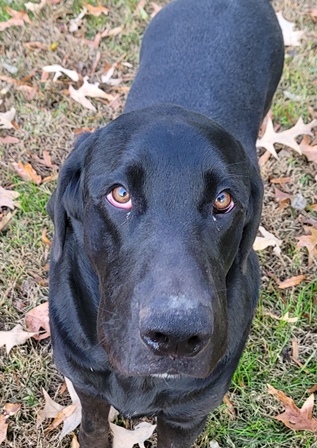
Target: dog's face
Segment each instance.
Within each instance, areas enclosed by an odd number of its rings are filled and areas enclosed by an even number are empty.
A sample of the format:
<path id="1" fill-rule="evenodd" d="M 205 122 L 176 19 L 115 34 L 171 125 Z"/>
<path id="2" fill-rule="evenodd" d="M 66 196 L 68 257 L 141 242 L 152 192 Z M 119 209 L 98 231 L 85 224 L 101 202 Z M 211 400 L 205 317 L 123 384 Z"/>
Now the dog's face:
<path id="1" fill-rule="evenodd" d="M 173 106 L 161 106 L 124 115 L 109 125 L 84 139 L 65 163 L 54 200 L 55 241 L 53 253 L 57 259 L 62 255 L 67 215 L 84 239 L 84 249 L 99 279 L 100 300 L 97 325 L 99 340 L 108 355 L 109 361 L 115 370 L 127 376 L 170 375 L 208 376 L 227 349 L 228 328 L 226 278 L 233 264 L 239 263 L 243 270 L 257 230 L 261 207 L 261 189 L 257 173 L 247 158 L 243 149 L 228 133 L 206 118 Z"/>

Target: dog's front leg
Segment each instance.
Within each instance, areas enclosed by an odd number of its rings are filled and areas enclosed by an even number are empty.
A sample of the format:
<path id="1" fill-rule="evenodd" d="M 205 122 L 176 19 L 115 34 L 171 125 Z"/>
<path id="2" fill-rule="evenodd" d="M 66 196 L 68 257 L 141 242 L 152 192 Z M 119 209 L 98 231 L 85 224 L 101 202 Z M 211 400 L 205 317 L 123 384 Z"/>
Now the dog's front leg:
<path id="1" fill-rule="evenodd" d="M 79 435 L 80 448 L 111 448 L 111 444 L 109 440 L 109 427 L 108 416 L 110 409 L 110 404 L 106 401 L 88 395 L 77 389 L 75 389 L 80 399 L 82 407 L 82 420 Z"/>
<path id="2" fill-rule="evenodd" d="M 195 441 L 198 436 L 203 430 L 207 420 L 207 416 L 202 419 L 196 419 L 194 417 L 186 423 L 180 424 L 178 425 L 170 422 L 163 417 L 159 416 L 157 420 L 157 431 L 158 441 L 157 448 L 190 448 Z"/>

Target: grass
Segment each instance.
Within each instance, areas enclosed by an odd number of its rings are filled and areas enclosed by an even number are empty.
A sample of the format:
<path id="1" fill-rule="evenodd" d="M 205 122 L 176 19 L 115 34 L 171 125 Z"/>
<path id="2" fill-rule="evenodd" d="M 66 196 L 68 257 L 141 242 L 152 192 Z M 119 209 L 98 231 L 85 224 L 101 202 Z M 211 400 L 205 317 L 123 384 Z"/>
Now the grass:
<path id="1" fill-rule="evenodd" d="M 87 16 L 78 32 L 70 37 L 67 28 L 69 20 L 77 16 L 83 5 L 82 1 L 66 0 L 54 6 L 47 6 L 37 15 L 29 13 L 33 23 L 22 28 L 10 28 L 0 35 L 3 59 L 18 68 L 18 73 L 10 76 L 19 80 L 36 70 L 29 83 L 39 88 L 35 97 L 31 102 L 13 84 L 2 97 L 1 112 L 15 106 L 18 129 L 14 131 L 0 131 L 0 136 L 13 135 L 21 139 L 17 145 L 3 145 L 0 149 L 0 185 L 19 192 L 21 205 L 0 237 L 0 330 L 8 330 L 18 323 L 23 323 L 26 311 L 47 300 L 47 271 L 49 248 L 43 241 L 42 233 L 45 228 L 51 238 L 53 228 L 46 214 L 46 203 L 55 186 L 54 181 L 37 186 L 21 180 L 12 169 L 12 161 L 30 162 L 42 177 L 51 175 L 54 170 L 39 164 L 33 156 L 43 158 L 43 149 L 49 152 L 55 165 L 59 167 L 69 152 L 77 130 L 85 127 L 94 128 L 104 125 L 120 113 L 125 100 L 126 92 L 102 86 L 107 92 L 119 96 L 117 109 L 93 99 L 97 111 L 94 115 L 72 101 L 66 93 L 69 85 L 67 78 L 61 78 L 57 83 L 41 81 L 42 66 L 57 63 L 78 71 L 83 75 L 90 74 L 90 81 L 99 81 L 104 66 L 119 61 L 116 76 L 124 78 L 123 86 L 127 88 L 137 68 L 139 47 L 144 28 L 150 19 L 151 9 L 149 1 L 139 15 L 134 13 L 139 0 L 107 0 L 109 15 L 97 17 Z M 284 408 L 267 392 L 268 383 L 288 394 L 300 408 L 308 396 L 307 390 L 317 383 L 317 347 L 316 324 L 317 287 L 316 264 L 308 268 L 306 251 L 296 249 L 297 237 L 303 234 L 305 220 L 317 220 L 317 214 L 307 207 L 300 211 L 288 207 L 280 212 L 274 198 L 274 187 L 270 182 L 271 177 L 291 176 L 291 183 L 277 187 L 292 194 L 301 193 L 309 204 L 317 203 L 316 180 L 316 166 L 307 162 L 304 157 L 284 149 L 278 161 L 271 158 L 262 169 L 265 193 L 262 225 L 283 241 L 281 259 L 268 249 L 259 254 L 262 270 L 261 296 L 248 344 L 236 372 L 228 395 L 237 415 L 232 416 L 227 405 L 223 404 L 211 415 L 206 430 L 196 442 L 195 448 L 207 448 L 213 439 L 222 448 L 317 448 L 316 435 L 308 432 L 293 432 L 274 419 Z M 67 436 L 60 445 L 58 441 L 59 430 L 45 434 L 46 422 L 37 430 L 35 426 L 37 413 L 44 405 L 42 386 L 61 404 L 69 404 L 68 395 L 59 393 L 63 378 L 54 368 L 49 340 L 38 342 L 30 339 L 26 344 L 13 348 L 9 356 L 0 348 L 0 406 L 7 402 L 18 402 L 23 404 L 20 412 L 9 420 L 8 440 L 1 445 L 5 448 L 65 448 L 70 446 L 71 436 Z M 309 16 L 309 7 L 315 6 L 312 1 L 307 1 L 305 10 L 298 0 L 275 0 L 274 5 L 288 20 L 295 21 L 299 29 L 307 29 L 306 39 L 300 47 L 288 51 L 283 78 L 274 100 L 273 109 L 274 123 L 284 129 L 294 125 L 300 116 L 306 121 L 317 117 L 316 106 L 316 79 L 317 75 L 316 30 Z M 96 32 L 122 25 L 123 29 L 119 36 L 103 39 L 98 50 L 81 43 L 83 38 L 92 40 Z M 278 289 L 277 282 L 298 274 L 306 274 L 307 278 L 300 286 L 283 290 Z M 49 45 L 56 42 L 56 51 L 29 50 L 22 45 L 31 41 L 38 41 Z M 298 340 L 300 367 L 290 357 L 293 337 Z M 294 323 L 280 321 L 271 316 L 283 316 L 287 312 L 299 320 Z M 10 18 L 5 10 L 6 2 L 0 2 L 0 22 Z M 24 0 L 10 2 L 10 8 L 23 9 Z M 100 60 L 94 73 L 89 74 L 97 55 L 100 50 Z M 4 81 L 0 81 L 0 92 L 9 85 Z M 284 95 L 286 91 L 295 96 L 290 99 Z M 98 5 L 98 0 L 88 0 L 91 4 Z M 149 442 L 148 447 L 155 447 L 155 442 Z M 158 4 L 167 3 L 157 0 Z"/>

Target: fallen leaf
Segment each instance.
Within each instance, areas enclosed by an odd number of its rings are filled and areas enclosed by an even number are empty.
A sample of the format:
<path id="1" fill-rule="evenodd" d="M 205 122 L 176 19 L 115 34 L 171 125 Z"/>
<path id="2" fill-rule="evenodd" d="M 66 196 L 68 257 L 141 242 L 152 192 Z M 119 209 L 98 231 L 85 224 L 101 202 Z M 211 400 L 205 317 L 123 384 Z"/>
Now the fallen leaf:
<path id="1" fill-rule="evenodd" d="M 228 410 L 233 417 L 236 418 L 236 411 L 233 404 L 230 400 L 228 394 L 229 393 L 226 393 L 223 399 L 223 403 L 227 406 Z"/>
<path id="2" fill-rule="evenodd" d="M 276 15 L 283 33 L 284 45 L 287 46 L 300 46 L 301 44 L 300 40 L 303 39 L 304 33 L 304 31 L 294 31 L 295 23 L 287 21 L 284 17 L 283 18 L 282 12 L 277 12 Z"/>
<path id="3" fill-rule="evenodd" d="M 256 237 L 255 241 L 253 245 L 253 249 L 256 251 L 260 251 L 265 249 L 270 246 L 274 247 L 273 251 L 276 255 L 280 256 L 281 255 L 281 251 L 280 247 L 282 243 L 282 241 L 274 236 L 273 234 L 267 231 L 266 230 L 263 226 L 259 226 L 259 230 L 262 235 L 262 237 Z"/>
<path id="4" fill-rule="evenodd" d="M 268 392 L 277 398 L 285 407 L 285 411 L 281 414 L 275 417 L 274 418 L 284 423 L 284 425 L 293 430 L 306 430 L 314 432 L 317 431 L 317 419 L 312 417 L 312 412 L 314 404 L 314 396 L 312 393 L 305 402 L 301 409 L 300 409 L 295 405 L 294 400 L 290 398 L 283 392 L 274 388 L 274 387 L 268 384 Z"/>
<path id="5" fill-rule="evenodd" d="M 45 419 L 54 418 L 58 415 L 58 414 L 64 407 L 56 402 L 52 399 L 51 398 L 45 390 L 43 387 L 42 389 L 45 400 L 45 404 L 44 409 L 40 410 L 37 415 L 37 425 L 35 426 L 39 427 L 42 424 Z"/>
<path id="6" fill-rule="evenodd" d="M 12 329 L 8 331 L 0 331 L 0 347 L 4 346 L 5 344 L 7 354 L 9 354 L 10 350 L 15 346 L 24 344 L 27 340 L 28 339 L 36 334 L 35 332 L 25 332 L 20 324 L 18 324 Z"/>
<path id="7" fill-rule="evenodd" d="M 14 215 L 14 213 L 8 213 L 6 214 L 2 217 L 2 218 L 0 222 L 0 231 L 2 231 L 7 225 Z"/>
<path id="8" fill-rule="evenodd" d="M 14 26 L 24 26 L 25 22 L 29 23 L 30 25 L 31 21 L 28 15 L 25 11 L 17 11 L 13 9 L 6 5 L 5 10 L 11 17 L 12 18 L 7 21 L 3 22 L 0 22 L 0 31 L 4 31 L 6 28 Z"/>
<path id="9" fill-rule="evenodd" d="M 98 3 L 98 6 L 94 6 L 90 4 L 86 3 L 83 3 L 83 5 L 87 10 L 87 14 L 94 15 L 92 16 L 99 17 L 101 14 L 108 15 L 109 11 L 107 8 Z"/>
<path id="10" fill-rule="evenodd" d="M 276 201 L 280 204 L 279 208 L 282 210 L 287 207 L 287 205 L 290 201 L 292 199 L 292 195 L 284 192 L 275 187 L 274 190 L 274 197 Z"/>
<path id="11" fill-rule="evenodd" d="M 62 74 L 64 74 L 70 78 L 76 83 L 79 79 L 79 75 L 76 71 L 67 69 L 58 64 L 53 64 L 55 65 L 45 66 L 41 69 L 45 72 L 50 73 L 55 73 L 55 75 L 52 81 L 56 81 L 61 75 Z"/>
<path id="12" fill-rule="evenodd" d="M 63 423 L 63 427 L 59 438 L 60 442 L 66 435 L 75 430 L 81 421 L 81 416 L 82 410 L 80 401 L 71 381 L 65 377 L 66 385 L 72 401 L 72 403 L 75 407 L 75 408 L 71 415 L 65 418 Z"/>
<path id="13" fill-rule="evenodd" d="M 7 190 L 0 186 L 0 207 L 7 207 L 13 210 L 15 207 L 19 207 L 19 203 L 14 200 L 18 197 L 19 197 L 19 193 L 12 190 Z"/>
<path id="14" fill-rule="evenodd" d="M 4 414 L 0 414 L 0 444 L 6 440 L 7 434 L 8 424 L 7 419 Z"/>
<path id="15" fill-rule="evenodd" d="M 80 104 L 84 107 L 90 110 L 95 112 L 97 110 L 90 101 L 85 96 L 96 98 L 103 98 L 111 102 L 114 98 L 113 96 L 108 94 L 102 90 L 98 88 L 99 83 L 95 84 L 90 84 L 85 76 L 83 85 L 77 90 L 70 85 L 69 88 L 70 97 Z"/>
<path id="16" fill-rule="evenodd" d="M 47 51 L 48 49 L 48 45 L 38 41 L 30 41 L 32 42 L 27 42 L 23 43 L 23 46 L 28 49 L 32 51 L 33 51 L 37 49 L 44 50 L 42 51 Z"/>
<path id="17" fill-rule="evenodd" d="M 21 91 L 27 101 L 32 101 L 35 97 L 38 90 L 37 86 L 20 85 L 16 87 L 16 90 Z"/>
<path id="18" fill-rule="evenodd" d="M 317 392 L 317 384 L 316 384 L 309 389 L 308 390 L 307 392 L 310 394 L 315 393 L 313 392 Z"/>
<path id="19" fill-rule="evenodd" d="M 25 319 L 26 327 L 28 331 L 35 332 L 34 339 L 38 340 L 42 340 L 50 336 L 49 316 L 48 307 L 48 301 L 34 308 L 27 313 L 26 314 Z M 45 333 L 41 332 L 41 328 L 45 330 Z"/>
<path id="20" fill-rule="evenodd" d="M 293 318 L 289 316 L 289 312 L 286 312 L 284 316 L 280 317 L 274 314 L 275 313 L 267 312 L 263 312 L 263 316 L 264 315 L 268 316 L 276 320 L 282 321 L 290 323 L 295 323 L 298 321 L 298 317 L 293 317 Z"/>
<path id="21" fill-rule="evenodd" d="M 101 38 L 106 37 L 114 37 L 118 35 L 122 32 L 123 28 L 122 26 L 119 26 L 112 29 L 107 29 L 103 32 L 101 34 Z"/>
<path id="22" fill-rule="evenodd" d="M 16 414 L 21 408 L 21 404 L 19 403 L 6 403 L 3 408 L 3 413 L 7 418 Z"/>
<path id="23" fill-rule="evenodd" d="M 313 211 L 317 211 L 317 204 L 313 204 L 308 207 Z"/>
<path id="24" fill-rule="evenodd" d="M 56 428 L 68 418 L 73 414 L 76 408 L 76 405 L 72 404 L 70 405 L 65 407 L 60 410 L 56 416 L 53 421 L 49 426 L 50 427 L 46 428 L 44 432 L 47 433 L 55 429 Z"/>
<path id="25" fill-rule="evenodd" d="M 34 13 L 38 14 L 45 5 L 46 7 L 47 1 L 48 0 L 41 0 L 41 2 L 39 4 L 31 2 L 25 3 L 24 6 L 29 10 Z"/>
<path id="26" fill-rule="evenodd" d="M 80 13 L 75 19 L 71 19 L 70 21 L 69 28 L 69 32 L 72 33 L 76 32 L 80 26 L 83 18 L 87 13 L 87 9 L 84 7 Z"/>
<path id="27" fill-rule="evenodd" d="M 50 246 L 51 244 L 51 242 L 47 236 L 47 230 L 45 227 L 42 232 L 42 241 L 45 245 Z"/>
<path id="28" fill-rule="evenodd" d="M 308 136 L 304 136 L 304 137 L 301 143 L 300 144 L 300 148 L 302 152 L 307 158 L 310 161 L 314 163 L 317 163 L 317 145 L 311 145 L 310 143 L 310 139 Z"/>
<path id="29" fill-rule="evenodd" d="M 154 18 L 157 13 L 162 9 L 162 6 L 157 5 L 155 2 L 151 2 L 151 4 L 153 11 L 151 15 L 151 18 Z"/>
<path id="30" fill-rule="evenodd" d="M 317 247 L 316 249 L 317 241 L 317 229 L 313 227 L 304 226 L 304 231 L 312 233 L 309 235 L 304 235 L 300 237 L 297 237 L 298 242 L 296 248 L 300 249 L 298 248 L 306 247 L 308 251 L 308 265 L 311 266 L 314 258 L 315 257 L 317 256 Z"/>
<path id="31" fill-rule="evenodd" d="M 20 410 L 21 406 L 21 404 L 15 403 L 6 403 L 3 408 L 3 412 L 0 416 L 0 444 L 4 441 L 5 441 L 7 435 L 8 421 L 9 417 L 14 415 Z"/>
<path id="32" fill-rule="evenodd" d="M 12 121 L 13 121 L 15 116 L 16 110 L 12 107 L 9 111 L 1 113 L 0 114 L 0 129 L 10 129 L 15 127 L 12 125 Z"/>
<path id="33" fill-rule="evenodd" d="M 299 276 L 294 276 L 285 280 L 284 281 L 279 283 L 278 286 L 279 289 L 283 289 L 295 286 L 300 284 L 304 280 L 306 279 L 306 275 L 297 275 Z"/>
<path id="34" fill-rule="evenodd" d="M 7 137 L 0 137 L 0 142 L 3 144 L 16 144 L 20 142 L 20 140 L 18 138 L 10 136 L 5 136 Z"/>
<path id="35" fill-rule="evenodd" d="M 276 184 L 285 184 L 290 182 L 292 178 L 290 177 L 280 177 L 278 178 L 271 178 L 270 181 L 271 183 Z"/>
<path id="36" fill-rule="evenodd" d="M 147 422 L 142 422 L 136 426 L 134 430 L 128 430 L 122 427 L 116 425 L 110 422 L 110 428 L 113 434 L 113 448 L 133 448 L 134 444 L 138 444 L 140 448 L 144 448 L 144 443 L 147 439 L 151 437 L 157 425 L 153 425 Z"/>
<path id="37" fill-rule="evenodd" d="M 72 439 L 71 446 L 70 448 L 80 448 L 80 446 L 76 435 L 74 434 Z"/>
<path id="38" fill-rule="evenodd" d="M 305 209 L 307 205 L 307 201 L 306 200 L 301 193 L 298 193 L 294 195 L 291 200 L 291 205 L 294 209 L 299 210 L 303 210 Z"/>
<path id="39" fill-rule="evenodd" d="M 316 23 L 317 21 L 317 8 L 315 8 L 311 10 L 311 17 L 313 22 Z"/>
<path id="40" fill-rule="evenodd" d="M 312 135 L 311 129 L 317 125 L 317 118 L 306 125 L 300 117 L 296 124 L 291 128 L 287 130 L 280 132 L 275 132 L 274 129 L 273 124 L 271 119 L 269 119 L 267 125 L 266 130 L 262 138 L 257 140 L 256 146 L 259 148 L 265 148 L 271 154 L 276 158 L 278 158 L 274 145 L 276 143 L 289 147 L 293 149 L 300 154 L 303 154 L 299 144 L 296 142 L 295 138 L 301 135 L 307 134 Z"/>
<path id="41" fill-rule="evenodd" d="M 42 181 L 42 180 L 41 176 L 37 174 L 32 165 L 28 163 L 24 164 L 21 162 L 13 162 L 12 165 L 13 167 L 23 180 L 27 181 L 31 181 L 38 185 L 40 185 Z"/>

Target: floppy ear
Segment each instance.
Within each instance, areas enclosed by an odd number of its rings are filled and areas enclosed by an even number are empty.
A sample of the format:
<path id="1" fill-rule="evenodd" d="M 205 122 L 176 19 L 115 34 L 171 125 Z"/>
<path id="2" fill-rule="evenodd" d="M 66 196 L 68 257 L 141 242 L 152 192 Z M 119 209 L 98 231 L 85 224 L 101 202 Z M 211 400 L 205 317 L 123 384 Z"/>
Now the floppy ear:
<path id="1" fill-rule="evenodd" d="M 258 171 L 254 168 L 251 173 L 251 191 L 246 222 L 243 232 L 242 239 L 240 245 L 240 261 L 242 272 L 245 274 L 247 270 L 247 265 L 248 257 L 251 251 L 260 223 L 263 199 L 263 184 Z"/>
<path id="2" fill-rule="evenodd" d="M 48 213 L 54 224 L 54 237 L 52 251 L 52 255 L 55 261 L 58 261 L 61 256 L 65 240 L 66 231 L 69 218 L 81 219 L 83 208 L 81 174 L 83 168 L 85 157 L 94 140 L 93 134 L 86 133 L 81 135 L 75 143 L 74 148 L 66 160 L 60 171 L 57 187 L 50 199 L 47 206 Z"/>

